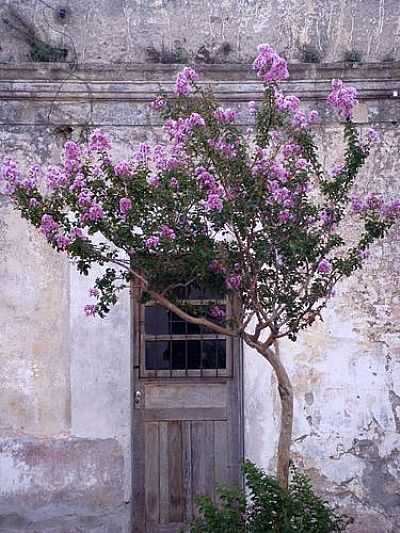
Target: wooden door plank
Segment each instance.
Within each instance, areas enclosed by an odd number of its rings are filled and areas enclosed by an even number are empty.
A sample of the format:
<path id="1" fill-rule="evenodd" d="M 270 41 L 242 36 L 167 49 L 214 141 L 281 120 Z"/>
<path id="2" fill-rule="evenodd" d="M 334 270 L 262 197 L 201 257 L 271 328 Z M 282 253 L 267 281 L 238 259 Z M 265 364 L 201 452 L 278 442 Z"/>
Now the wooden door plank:
<path id="1" fill-rule="evenodd" d="M 159 424 L 156 422 L 145 423 L 145 450 L 146 454 L 145 469 L 145 488 L 146 524 L 148 523 L 159 524 L 160 496 L 160 443 Z"/>
<path id="2" fill-rule="evenodd" d="M 192 425 L 190 421 L 184 421 L 182 424 L 182 448 L 183 470 L 183 482 L 184 504 L 184 519 L 185 523 L 189 523 L 193 517 L 193 508 L 192 485 Z"/>
<path id="3" fill-rule="evenodd" d="M 215 495 L 215 475 L 214 454 L 212 453 L 214 449 L 214 421 L 194 421 L 192 424 L 192 472 L 193 498 L 201 496 L 207 495 L 214 499 Z M 194 515 L 197 515 L 197 511 L 195 511 Z M 196 508 L 195 501 L 194 508 Z"/>
<path id="4" fill-rule="evenodd" d="M 146 409 L 144 412 L 144 418 L 148 421 L 159 421 L 166 420 L 164 421 L 173 420 L 171 421 L 186 420 L 194 421 L 197 420 L 227 420 L 227 410 L 224 408 L 220 408 L 174 408 L 152 409 Z"/>
<path id="5" fill-rule="evenodd" d="M 227 421 L 215 421 L 214 426 L 215 435 L 214 444 L 215 468 L 215 481 L 216 485 L 227 485 L 229 476 L 227 471 L 228 465 L 227 458 L 228 460 L 227 435 Z"/>
<path id="6" fill-rule="evenodd" d="M 168 454 L 168 422 L 162 421 L 164 422 L 160 422 L 160 524 L 169 524 L 169 469 L 168 463 L 169 459 Z"/>
<path id="7" fill-rule="evenodd" d="M 182 427 L 181 422 L 168 422 L 168 468 L 169 490 L 169 521 L 182 523 L 184 519 L 184 515 L 183 511 L 184 507 L 183 477 L 182 436 Z"/>

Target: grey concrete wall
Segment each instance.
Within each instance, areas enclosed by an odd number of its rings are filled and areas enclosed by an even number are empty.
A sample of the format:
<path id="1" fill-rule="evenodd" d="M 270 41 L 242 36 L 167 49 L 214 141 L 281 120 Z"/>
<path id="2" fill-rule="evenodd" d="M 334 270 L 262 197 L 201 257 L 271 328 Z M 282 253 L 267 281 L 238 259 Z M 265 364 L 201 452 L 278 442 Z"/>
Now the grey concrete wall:
<path id="1" fill-rule="evenodd" d="M 52 1 L 7 0 L 0 3 L 0 154 L 10 154 L 27 163 L 56 161 L 65 138 L 65 125 L 73 126 L 72 137 L 86 136 L 88 128 L 100 125 L 114 137 L 116 154 L 123 155 L 128 143 L 159 138 L 159 119 L 147 107 L 161 82 L 170 87 L 179 65 L 151 65 L 151 61 L 189 60 L 219 63 L 200 67 L 204 80 L 216 80 L 215 91 L 240 110 L 243 124 L 251 121 L 245 102 L 259 97 L 259 86 L 245 64 L 254 57 L 257 43 L 270 40 L 293 61 L 288 89 L 305 98 L 306 106 L 317 106 L 323 115 L 323 128 L 317 130 L 327 166 L 341 153 L 340 133 L 320 99 L 328 92 L 330 78 L 347 78 L 360 89 L 362 102 L 356 113 L 361 128 L 373 123 L 382 131 L 384 142 L 363 172 L 360 189 L 398 193 L 399 101 L 392 93 L 400 90 L 399 51 L 400 3 L 396 0 L 326 1 L 298 0 L 282 1 L 128 0 L 68 0 L 65 20 L 47 5 L 62 6 Z M 71 531 L 114 533 L 129 531 L 130 470 L 131 458 L 130 441 L 130 320 L 128 294 L 104 321 L 86 319 L 82 313 L 91 279 L 83 279 L 0 199 L 0 532 L 64 533 Z M 309 473 L 320 492 L 357 518 L 351 533 L 395 533 L 400 529 L 399 466 L 400 435 L 399 320 L 399 234 L 395 231 L 385 243 L 376 247 L 364 273 L 342 286 L 323 323 L 317 324 L 297 342 L 280 346 L 295 383 L 296 403 L 294 458 Z M 274 380 L 264 362 L 247 349 L 245 356 L 245 438 L 247 455 L 268 468 L 273 468 L 279 409 Z M 5 9 L 10 4 L 35 28 L 35 38 L 67 50 L 72 65 L 34 63 L 31 59 L 32 48 L 2 19 L 15 20 Z M 305 46 L 308 53 L 318 52 L 322 64 L 300 64 Z M 360 51 L 362 60 L 377 64 L 342 63 L 346 53 Z"/>
<path id="2" fill-rule="evenodd" d="M 160 60 L 171 63 L 192 59 L 198 62 L 247 62 L 254 57 L 256 46 L 261 42 L 270 42 L 279 48 L 292 61 L 301 61 L 306 50 L 309 58 L 318 57 L 322 62 L 342 60 L 346 57 L 360 57 L 364 62 L 399 60 L 399 25 L 400 5 L 397 0 L 135 0 L 66 0 L 62 2 L 23 0 L 3 0 L 2 4 L 12 5 L 31 26 L 37 38 L 55 47 L 66 48 L 69 52 L 66 60 L 95 63 L 141 63 Z M 21 32 L 11 31 L 14 20 L 8 15 L 9 24 L 3 24 L 4 37 L 1 41 L 0 62 L 21 62 L 30 56 L 31 49 Z M 61 19 L 57 12 L 60 7 L 66 7 L 66 16 Z"/>
<path id="3" fill-rule="evenodd" d="M 2 483 L 0 489 L 0 531 L 70 531 L 128 531 L 131 451 L 130 446 L 130 320 L 127 294 L 105 321 L 88 319 L 82 314 L 91 280 L 82 278 L 61 258 L 55 255 L 37 233 L 33 231 L 4 205 L 1 209 L 1 362 L 2 366 L 0 464 Z M 365 271 L 341 287 L 337 298 L 324 315 L 325 321 L 317 324 L 295 344 L 287 343 L 280 346 L 294 381 L 296 397 L 296 416 L 293 451 L 296 462 L 308 472 L 320 492 L 357 518 L 351 533 L 397 532 L 399 526 L 399 492 L 400 406 L 398 301 L 399 295 L 399 232 L 393 231 L 388 241 L 376 247 Z M 20 160 L 56 161 L 65 135 L 59 125 L 72 124 L 72 138 L 85 135 L 89 126 L 100 124 L 113 136 L 115 154 L 121 156 L 131 143 L 159 138 L 158 118 L 150 112 L 148 104 L 159 87 L 157 82 L 135 82 L 136 78 L 160 79 L 171 89 L 176 68 L 147 67 L 131 71 L 80 69 L 80 79 L 98 78 L 88 84 L 68 78 L 68 71 L 58 66 L 11 66 L 0 69 L 0 93 L 1 153 L 14 154 Z M 399 101 L 392 93 L 399 88 L 397 68 L 386 66 L 347 68 L 327 64 L 323 69 L 305 65 L 295 68 L 295 80 L 286 87 L 305 98 L 305 106 L 318 106 L 324 122 L 316 131 L 326 166 L 341 158 L 341 131 L 320 99 L 327 93 L 331 77 L 353 78 L 362 96 L 355 115 L 361 129 L 373 123 L 382 133 L 384 141 L 363 171 L 359 191 L 378 191 L 393 195 L 400 190 L 397 174 Z M 245 353 L 245 454 L 269 469 L 273 469 L 279 407 L 274 380 L 264 362 L 248 349 Z M 240 110 L 242 123 L 250 123 L 246 101 L 260 96 L 260 87 L 242 68 L 221 66 L 203 72 L 204 79 L 237 79 L 214 83 L 216 93 Z"/>

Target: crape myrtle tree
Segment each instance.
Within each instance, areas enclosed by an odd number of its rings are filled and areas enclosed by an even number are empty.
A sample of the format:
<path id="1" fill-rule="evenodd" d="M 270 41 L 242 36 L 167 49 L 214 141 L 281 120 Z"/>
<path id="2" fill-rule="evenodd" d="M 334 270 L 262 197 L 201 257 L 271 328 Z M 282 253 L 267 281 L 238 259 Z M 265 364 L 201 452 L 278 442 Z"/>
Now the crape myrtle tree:
<path id="1" fill-rule="evenodd" d="M 237 113 L 218 104 L 211 92 L 200 85 L 196 71 L 186 66 L 178 75 L 173 98 L 160 94 L 152 105 L 162 116 L 166 143 L 154 145 L 141 144 L 123 160 L 116 162 L 111 159 L 111 141 L 102 131 L 94 130 L 86 144 L 65 142 L 61 165 L 45 168 L 35 165 L 22 174 L 14 160 L 4 159 L 1 169 L 2 187 L 22 216 L 38 228 L 52 246 L 75 262 L 80 273 L 87 275 L 94 264 L 102 267 L 90 292 L 93 302 L 85 307 L 86 314 L 103 317 L 117 301 L 120 290 L 133 285 L 141 289 L 134 291 L 134 298 L 152 301 L 185 320 L 226 336 L 239 336 L 271 365 L 276 376 L 281 403 L 281 417 L 277 456 L 277 477 L 282 487 L 287 487 L 293 416 L 293 393 L 290 378 L 277 350 L 277 341 L 286 337 L 295 342 L 299 332 L 313 323 L 332 296 L 335 284 L 361 267 L 371 244 L 384 236 L 400 214 L 400 201 L 386 201 L 375 194 L 362 199 L 351 195 L 352 186 L 378 135 L 371 128 L 362 138 L 352 121 L 352 109 L 357 102 L 355 90 L 334 79 L 328 99 L 343 123 L 345 146 L 342 160 L 327 174 L 321 166 L 312 134 L 313 125 L 319 120 L 317 111 L 304 112 L 296 96 L 284 95 L 278 87 L 279 81 L 288 78 L 287 62 L 270 45 L 261 45 L 253 66 L 263 84 L 262 102 L 248 104 L 256 122 L 253 132 L 243 131 L 237 121 Z M 190 283 L 225 293 L 232 304 L 229 318 L 222 307 L 214 304 L 205 310 L 196 310 L 177 298 L 177 288 Z M 345 238 L 343 227 L 348 217 L 356 217 L 358 235 L 350 240 Z"/>

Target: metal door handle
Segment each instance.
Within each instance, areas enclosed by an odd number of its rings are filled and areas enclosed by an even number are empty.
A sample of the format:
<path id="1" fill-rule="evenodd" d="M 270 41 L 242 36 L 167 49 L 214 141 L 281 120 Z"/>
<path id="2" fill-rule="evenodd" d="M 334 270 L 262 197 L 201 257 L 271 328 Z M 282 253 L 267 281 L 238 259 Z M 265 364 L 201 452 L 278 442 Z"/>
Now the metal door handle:
<path id="1" fill-rule="evenodd" d="M 135 394 L 135 400 L 134 400 L 136 405 L 139 405 L 141 401 L 142 395 L 141 391 L 139 390 L 137 390 Z"/>

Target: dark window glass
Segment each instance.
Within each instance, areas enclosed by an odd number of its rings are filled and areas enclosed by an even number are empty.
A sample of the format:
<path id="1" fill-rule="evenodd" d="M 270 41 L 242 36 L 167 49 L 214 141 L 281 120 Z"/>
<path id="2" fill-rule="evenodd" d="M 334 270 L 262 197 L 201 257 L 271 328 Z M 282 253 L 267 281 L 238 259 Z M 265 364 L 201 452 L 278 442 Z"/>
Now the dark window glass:
<path id="1" fill-rule="evenodd" d="M 186 347 L 187 341 L 172 341 L 171 344 L 172 366 L 173 370 L 185 369 L 186 365 L 185 357 Z"/>
<path id="2" fill-rule="evenodd" d="M 145 306 L 145 333 L 151 335 L 165 335 L 169 334 L 169 315 L 168 311 L 158 306 Z"/>
<path id="3" fill-rule="evenodd" d="M 220 340 L 216 340 L 217 362 L 217 368 L 221 369 L 225 369 L 226 367 L 226 341 L 221 339 Z"/>
<path id="4" fill-rule="evenodd" d="M 172 313 L 170 313 L 170 329 L 169 333 L 173 335 L 182 335 L 186 334 L 186 322 L 176 315 Z"/>
<path id="5" fill-rule="evenodd" d="M 216 369 L 216 340 L 203 340 L 202 359 L 202 365 L 204 369 Z"/>
<path id="6" fill-rule="evenodd" d="M 167 341 L 146 341 L 145 350 L 145 357 L 146 369 L 151 370 L 166 370 L 170 369 L 170 343 Z"/>
<path id="7" fill-rule="evenodd" d="M 188 369 L 201 369 L 201 340 L 191 340 L 187 342 L 188 349 L 187 347 L 188 353 Z"/>

